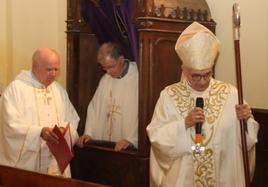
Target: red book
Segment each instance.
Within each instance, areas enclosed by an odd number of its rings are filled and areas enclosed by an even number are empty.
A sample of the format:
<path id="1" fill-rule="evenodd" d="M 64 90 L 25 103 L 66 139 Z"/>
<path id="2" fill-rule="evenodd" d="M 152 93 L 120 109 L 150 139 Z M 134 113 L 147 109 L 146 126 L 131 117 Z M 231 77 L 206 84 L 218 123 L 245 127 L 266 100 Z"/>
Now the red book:
<path id="1" fill-rule="evenodd" d="M 48 147 L 49 147 L 50 151 L 54 156 L 58 164 L 61 173 L 63 173 L 65 169 L 66 168 L 73 157 L 74 156 L 73 154 L 71 137 L 69 125 L 68 123 L 66 127 L 65 126 L 63 133 L 57 125 L 53 128 L 53 132 L 57 135 L 59 139 L 58 138 L 59 143 L 57 144 L 51 143 L 47 143 Z"/>

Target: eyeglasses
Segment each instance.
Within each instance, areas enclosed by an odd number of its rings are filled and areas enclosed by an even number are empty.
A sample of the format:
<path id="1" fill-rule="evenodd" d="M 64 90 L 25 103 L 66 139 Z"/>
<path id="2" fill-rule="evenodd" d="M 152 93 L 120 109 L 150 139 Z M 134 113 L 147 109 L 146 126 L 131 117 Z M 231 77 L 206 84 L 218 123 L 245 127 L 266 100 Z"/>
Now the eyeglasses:
<path id="1" fill-rule="evenodd" d="M 100 63 L 97 64 L 105 71 L 112 69 L 114 69 L 118 64 L 116 61 L 113 63 L 105 66 Z"/>
<path id="2" fill-rule="evenodd" d="M 193 81 L 199 81 L 203 78 L 205 80 L 209 80 L 210 79 L 212 75 L 212 71 L 210 71 L 204 74 L 196 74 L 198 73 L 191 74 L 191 77 Z"/>

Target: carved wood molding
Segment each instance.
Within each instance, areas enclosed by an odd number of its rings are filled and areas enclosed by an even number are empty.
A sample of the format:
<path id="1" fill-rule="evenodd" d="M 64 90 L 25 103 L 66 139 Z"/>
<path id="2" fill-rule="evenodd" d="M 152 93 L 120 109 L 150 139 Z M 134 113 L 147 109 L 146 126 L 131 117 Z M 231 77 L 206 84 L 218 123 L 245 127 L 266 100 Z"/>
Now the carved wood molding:
<path id="1" fill-rule="evenodd" d="M 136 24 L 139 31 L 139 32 L 144 31 L 148 31 L 168 33 L 179 34 L 193 21 L 189 20 L 185 20 L 173 19 L 158 17 L 138 17 L 136 20 Z M 215 27 L 216 23 L 212 21 L 208 22 L 204 21 L 200 22 L 208 27 Z"/>
<path id="2" fill-rule="evenodd" d="M 174 19 L 185 20 L 204 21 L 210 21 L 211 18 L 210 17 L 208 10 L 200 10 L 202 9 L 195 10 L 191 8 L 184 7 L 182 8 L 178 6 L 174 8 L 166 7 L 163 5 L 159 6 L 161 7 L 155 7 L 154 10 L 153 15 L 156 17 Z M 166 13 L 166 10 L 169 9 L 168 13 Z"/>

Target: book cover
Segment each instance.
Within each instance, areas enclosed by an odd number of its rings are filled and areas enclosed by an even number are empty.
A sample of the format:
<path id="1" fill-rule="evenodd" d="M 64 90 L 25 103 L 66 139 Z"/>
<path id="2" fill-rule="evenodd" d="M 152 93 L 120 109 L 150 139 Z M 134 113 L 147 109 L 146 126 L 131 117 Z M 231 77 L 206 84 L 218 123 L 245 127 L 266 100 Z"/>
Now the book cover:
<path id="1" fill-rule="evenodd" d="M 68 123 L 67 126 L 64 128 L 63 133 L 57 125 L 54 126 L 53 131 L 59 138 L 59 143 L 57 144 L 51 143 L 47 143 L 48 146 L 50 151 L 54 156 L 58 164 L 61 173 L 63 173 L 65 169 L 66 168 L 73 157 L 74 156 L 73 153 L 72 146 L 71 135 L 69 125 Z"/>

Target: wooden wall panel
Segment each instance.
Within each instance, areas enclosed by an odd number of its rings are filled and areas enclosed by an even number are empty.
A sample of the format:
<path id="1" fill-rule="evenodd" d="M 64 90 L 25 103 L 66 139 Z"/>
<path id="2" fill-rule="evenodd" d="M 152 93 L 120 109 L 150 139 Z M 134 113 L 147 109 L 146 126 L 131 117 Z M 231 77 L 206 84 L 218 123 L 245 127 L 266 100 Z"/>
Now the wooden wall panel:
<path id="1" fill-rule="evenodd" d="M 98 85 L 99 81 L 101 77 L 104 73 L 98 64 L 96 54 L 97 56 L 97 51 L 99 47 L 98 41 L 97 40 L 94 34 L 88 33 L 81 33 L 79 39 L 79 67 L 80 65 L 78 76 L 78 89 L 76 94 L 78 95 L 78 103 L 77 108 L 80 118 L 81 118 L 79 126 L 79 132 L 81 135 L 84 131 L 84 126 L 86 118 L 87 108 L 89 103 L 93 96 Z"/>
<path id="2" fill-rule="evenodd" d="M 5 166 L 0 165 L 0 186 L 3 187 L 56 187 L 109 187 L 107 186 L 106 186 L 94 183 L 90 183 L 71 179 L 62 177 L 56 176 L 47 175 L 39 173 L 21 169 Z"/>
<path id="3" fill-rule="evenodd" d="M 264 187 L 268 186 L 268 137 L 268 109 L 253 109 L 253 114 L 256 120 L 259 122 L 260 126 L 258 137 L 258 142 L 256 146 L 256 165 L 254 177 L 252 182 L 251 187 Z"/>
<path id="4" fill-rule="evenodd" d="M 74 177 L 80 179 L 103 184 L 110 185 L 116 187 L 149 187 L 149 162 L 148 158 L 139 158 L 136 151 L 127 151 L 117 152 L 111 149 L 102 147 L 94 146 L 86 146 L 84 149 L 76 148 L 76 154 L 77 156 L 75 160 L 76 164 L 80 166 Z"/>

